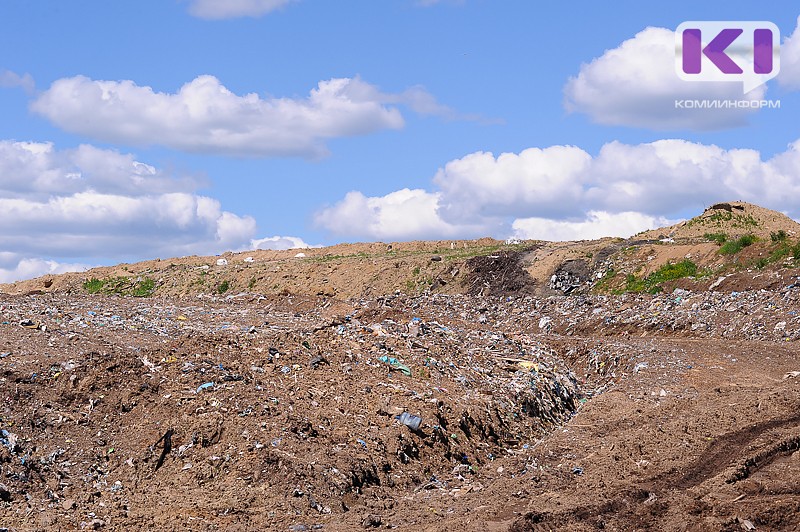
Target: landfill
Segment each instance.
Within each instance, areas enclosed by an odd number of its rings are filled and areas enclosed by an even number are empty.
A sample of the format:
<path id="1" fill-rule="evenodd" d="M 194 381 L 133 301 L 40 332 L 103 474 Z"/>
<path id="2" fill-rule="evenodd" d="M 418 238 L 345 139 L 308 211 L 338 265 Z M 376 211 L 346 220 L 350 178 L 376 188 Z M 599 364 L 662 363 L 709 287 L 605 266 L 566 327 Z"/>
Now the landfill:
<path id="1" fill-rule="evenodd" d="M 1 408 L 0 419 L 0 526 L 7 529 L 146 530 L 405 530 L 675 529 L 701 524 L 715 530 L 733 529 L 746 521 L 759 529 L 791 529 L 800 526 L 800 409 L 800 363 L 795 345 L 800 333 L 800 287 L 788 277 L 779 288 L 723 292 L 677 289 L 669 293 L 535 297 L 530 295 L 401 294 L 348 300 L 295 295 L 205 294 L 182 298 L 141 298 L 72 294 L 0 295 Z"/>

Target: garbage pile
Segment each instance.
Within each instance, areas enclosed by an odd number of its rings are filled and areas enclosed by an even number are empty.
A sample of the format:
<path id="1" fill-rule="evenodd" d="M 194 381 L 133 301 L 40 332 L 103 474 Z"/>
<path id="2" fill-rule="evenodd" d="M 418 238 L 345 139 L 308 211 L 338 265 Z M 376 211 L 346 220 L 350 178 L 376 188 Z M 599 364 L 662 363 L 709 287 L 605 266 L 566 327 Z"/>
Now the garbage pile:
<path id="1" fill-rule="evenodd" d="M 532 448 L 541 438 L 574 415 L 594 390 L 536 330 L 519 329 L 510 334 L 470 316 L 477 299 L 436 296 L 417 298 L 393 297 L 339 304 L 335 313 L 326 302 L 250 296 L 175 302 L 107 297 L 42 296 L 4 297 L 0 311 L 0 331 L 8 340 L 2 361 L 6 388 L 13 390 L 0 410 L 5 498 L 18 517 L 35 508 L 67 515 L 68 526 L 102 528 L 135 517 L 148 529 L 164 525 L 136 513 L 157 486 L 179 486 L 188 499 L 207 497 L 205 486 L 214 485 L 214 505 L 269 488 L 274 515 L 323 515 L 346 512 L 407 490 L 480 490 L 482 473 L 495 461 Z M 19 325 L 24 319 L 42 324 L 37 329 Z"/>
<path id="2" fill-rule="evenodd" d="M 392 296 L 352 301 L 248 294 L 169 300 L 64 295 L 0 296 L 0 358 L 3 400 L 0 410 L 0 497 L 5 525 L 23 526 L 34 513 L 38 528 L 177 527 L 173 515 L 148 512 L 162 497 L 177 493 L 189 516 L 193 505 L 227 522 L 284 530 L 287 523 L 310 527 L 334 515 L 389 527 L 393 524 L 369 517 L 384 514 L 407 495 L 430 492 L 458 495 L 481 490 L 493 476 L 530 474 L 537 469 L 505 470 L 509 457 L 525 459 L 546 436 L 579 413 L 584 403 L 613 387 L 619 377 L 650 371 L 642 356 L 647 341 L 623 342 L 619 338 L 666 335 L 788 342 L 799 338 L 800 287 L 790 285 L 779 290 L 725 293 L 677 291 L 660 295 L 513 297 L 452 295 Z M 656 353 L 664 361 L 677 360 L 680 354 Z M 259 507 L 258 516 L 242 508 Z"/>

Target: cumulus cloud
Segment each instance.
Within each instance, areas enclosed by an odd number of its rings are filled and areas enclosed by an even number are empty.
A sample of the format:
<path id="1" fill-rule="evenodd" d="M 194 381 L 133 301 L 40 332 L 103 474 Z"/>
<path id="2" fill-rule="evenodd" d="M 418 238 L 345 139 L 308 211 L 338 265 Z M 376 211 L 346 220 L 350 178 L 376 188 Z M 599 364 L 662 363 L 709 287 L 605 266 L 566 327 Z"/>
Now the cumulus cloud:
<path id="1" fill-rule="evenodd" d="M 74 149 L 56 150 L 52 143 L 20 142 L 0 140 L 0 192 L 3 198 L 34 198 L 45 199 L 54 196 L 62 196 L 88 190 L 100 193 L 133 196 L 195 190 L 199 186 L 205 184 L 203 180 L 190 176 L 173 176 L 137 160 L 130 154 L 123 154 L 113 150 L 105 150 L 89 145 L 82 145 Z"/>
<path id="2" fill-rule="evenodd" d="M 245 249 L 250 250 L 286 250 L 291 249 L 317 247 L 304 242 L 301 238 L 289 236 L 274 236 L 251 240 L 250 245 Z"/>
<path id="3" fill-rule="evenodd" d="M 84 145 L 74 149 L 58 150 L 50 143 L 0 141 L 0 251 L 0 280 L 9 281 L 50 273 L 85 269 L 87 260 L 95 263 L 197 254 L 213 254 L 249 246 L 250 242 L 266 242 L 271 239 L 255 240 L 257 229 L 255 219 L 223 210 L 218 200 L 194 193 L 202 182 L 190 177 L 176 177 L 136 159 L 131 155 Z M 293 241 L 297 244 L 303 242 L 293 237 L 284 237 L 277 245 Z"/>
<path id="4" fill-rule="evenodd" d="M 568 111 L 587 114 L 594 122 L 607 125 L 618 125 L 659 130 L 714 130 L 747 125 L 748 117 L 755 111 L 747 108 L 720 108 L 714 109 L 676 108 L 675 100 L 762 100 L 767 86 L 761 86 L 743 95 L 741 83 L 719 82 L 692 82 L 681 80 L 675 73 L 675 32 L 664 28 L 649 27 L 587 64 L 582 65 L 578 75 L 569 79 L 564 89 L 565 106 Z"/>
<path id="5" fill-rule="evenodd" d="M 722 200 L 740 199 L 799 216 L 800 210 L 795 199 L 800 193 L 800 140 L 793 143 L 783 152 L 765 160 L 757 150 L 724 148 L 676 139 L 668 139 L 630 146 L 616 141 L 604 145 L 595 157 L 575 146 L 555 146 L 543 149 L 531 148 L 518 154 L 477 152 L 447 163 L 433 178 L 434 191 L 402 189 L 384 196 L 368 197 L 356 191 L 348 193 L 342 201 L 317 213 L 315 220 L 318 225 L 334 234 L 369 239 L 455 238 L 481 235 L 529 237 L 548 239 L 581 239 L 602 236 L 624 236 L 657 226 L 670 225 L 676 216 Z"/>
<path id="6" fill-rule="evenodd" d="M 31 94 L 35 91 L 35 84 L 33 79 L 30 74 L 20 75 L 14 72 L 6 70 L 7 71 L 0 71 L 0 87 L 12 88 L 19 87 L 23 89 L 26 93 Z"/>
<path id="7" fill-rule="evenodd" d="M 778 76 L 778 80 L 781 85 L 787 88 L 796 90 L 800 89 L 800 18 L 798 16 L 797 25 L 792 35 L 785 39 L 781 47 L 780 53 L 781 57 L 781 71 Z"/>
<path id="8" fill-rule="evenodd" d="M 443 214 L 450 221 L 463 222 L 481 216 L 509 215 L 524 216 L 534 213 L 563 213 L 565 204 L 575 204 L 582 193 L 583 182 L 588 178 L 586 171 L 592 157 L 581 149 L 571 146 L 554 146 L 543 149 L 529 148 L 518 154 L 505 153 L 495 158 L 491 152 L 477 152 L 449 162 L 434 176 L 434 182 L 441 190 Z"/>
<path id="9" fill-rule="evenodd" d="M 288 156 L 318 157 L 327 153 L 326 141 L 333 138 L 365 135 L 385 129 L 401 129 L 404 125 L 403 115 L 393 104 L 403 104 L 423 114 L 459 117 L 454 111 L 439 103 L 421 87 L 414 87 L 400 94 L 385 93 L 359 78 L 338 78 L 320 82 L 307 98 L 262 97 L 256 94 L 235 95 L 211 75 L 203 75 L 186 84 L 176 93 L 162 93 L 130 81 L 99 81 L 80 76 L 57 80 L 31 104 L 31 109 L 63 129 L 104 141 L 136 145 L 156 144 L 183 151 L 253 157 Z"/>
<path id="10" fill-rule="evenodd" d="M 558 220 L 536 217 L 515 219 L 512 225 L 514 231 L 513 237 L 521 239 L 556 240 L 564 241 L 571 240 L 588 240 L 611 236 L 627 237 L 642 231 L 670 225 L 677 222 L 663 217 L 656 217 L 636 212 L 609 213 L 602 211 L 589 211 L 584 219 L 575 221 L 569 220 Z"/>
<path id="11" fill-rule="evenodd" d="M 90 265 L 78 263 L 61 263 L 50 260 L 45 260 L 34 258 L 24 258 L 7 268 L 0 265 L 0 283 L 8 283 L 23 279 L 29 279 L 38 277 L 49 274 L 59 274 L 69 272 L 84 271 L 90 268 Z"/>
<path id="12" fill-rule="evenodd" d="M 391 240 L 445 238 L 458 235 L 471 234 L 476 236 L 486 229 L 484 225 L 456 225 L 444 221 L 438 212 L 440 197 L 439 193 L 430 193 L 420 189 L 411 189 L 405 188 L 380 197 L 367 197 L 356 191 L 350 192 L 338 203 L 322 210 L 315 215 L 315 223 L 335 234 L 371 240 Z"/>
<path id="13" fill-rule="evenodd" d="M 227 19 L 243 17 L 250 17 L 257 18 L 276 10 L 290 3 L 295 0 L 190 0 L 189 13 L 199 18 L 214 20 L 221 19 Z"/>

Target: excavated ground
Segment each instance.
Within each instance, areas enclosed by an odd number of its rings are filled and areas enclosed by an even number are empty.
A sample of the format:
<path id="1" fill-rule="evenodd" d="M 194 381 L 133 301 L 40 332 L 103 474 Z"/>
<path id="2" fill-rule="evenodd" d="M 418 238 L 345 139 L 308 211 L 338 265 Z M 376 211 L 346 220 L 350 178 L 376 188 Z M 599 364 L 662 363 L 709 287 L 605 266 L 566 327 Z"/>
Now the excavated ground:
<path id="1" fill-rule="evenodd" d="M 550 297 L 475 295 L 394 296 L 345 301 L 322 297 L 237 295 L 228 297 L 136 298 L 60 294 L 0 295 L 0 526 L 9 530 L 361 530 L 373 528 L 411 530 L 794 530 L 800 528 L 800 398 L 800 290 L 790 278 L 777 277 L 764 290 L 677 292 L 661 295 Z M 396 418 L 406 412 L 422 418 L 415 431 Z M 497 276 L 485 268 L 489 288 Z"/>

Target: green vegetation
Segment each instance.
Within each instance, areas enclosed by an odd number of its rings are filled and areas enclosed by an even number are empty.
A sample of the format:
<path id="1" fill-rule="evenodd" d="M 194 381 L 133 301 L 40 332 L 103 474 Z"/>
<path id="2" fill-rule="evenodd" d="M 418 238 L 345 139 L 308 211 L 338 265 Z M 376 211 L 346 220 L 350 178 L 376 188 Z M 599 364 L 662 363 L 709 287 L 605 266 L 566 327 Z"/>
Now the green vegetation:
<path id="1" fill-rule="evenodd" d="M 468 259 L 473 257 L 489 255 L 497 252 L 508 251 L 523 251 L 531 248 L 531 242 L 521 242 L 517 244 L 509 244 L 501 243 L 492 245 L 463 248 L 457 246 L 451 250 L 450 246 L 435 249 L 406 251 L 401 249 L 394 249 L 390 251 L 383 251 L 376 253 L 368 253 L 362 252 L 349 254 L 325 255 L 306 258 L 307 261 L 322 263 L 347 259 L 363 259 L 387 257 L 395 257 L 400 258 L 407 257 L 440 255 L 444 261 L 451 261 Z"/>
<path id="2" fill-rule="evenodd" d="M 154 292 L 155 286 L 155 281 L 150 278 L 146 277 L 133 285 L 132 295 L 135 297 L 149 297 Z"/>
<path id="3" fill-rule="evenodd" d="M 753 267 L 761 269 L 770 264 L 780 262 L 787 259 L 794 260 L 793 266 L 798 267 L 797 261 L 800 261 L 800 240 L 792 245 L 788 240 L 788 234 L 785 238 L 778 234 L 777 241 L 774 237 L 772 240 L 776 243 L 772 247 L 770 254 L 766 257 L 761 257 L 749 265 Z"/>
<path id="4" fill-rule="evenodd" d="M 644 278 L 638 278 L 633 274 L 629 274 L 626 278 L 625 292 L 642 292 L 657 293 L 662 290 L 661 284 L 665 282 L 682 278 L 695 276 L 698 272 L 697 265 L 689 259 L 685 259 L 677 263 L 666 263 L 657 270 Z"/>
<path id="5" fill-rule="evenodd" d="M 607 270 L 603 276 L 595 283 L 594 287 L 594 291 L 602 293 L 611 290 L 611 285 L 616 276 L 616 271 L 612 268 Z"/>
<path id="6" fill-rule="evenodd" d="M 742 250 L 742 249 L 751 245 L 757 241 L 757 237 L 751 234 L 746 234 L 735 240 L 729 241 L 722 245 L 719 251 L 720 254 L 727 255 L 732 255 L 737 253 Z"/>
<path id="7" fill-rule="evenodd" d="M 102 293 L 101 294 L 140 297 L 149 297 L 155 292 L 155 281 L 148 277 L 139 277 L 133 280 L 126 276 L 119 276 L 102 279 L 92 278 L 84 282 L 83 289 L 90 294 Z"/>
<path id="8" fill-rule="evenodd" d="M 772 242 L 776 243 L 785 241 L 788 237 L 787 233 L 783 230 L 779 230 L 779 231 L 770 233 L 770 237 Z"/>
<path id="9" fill-rule="evenodd" d="M 724 233 L 707 233 L 703 235 L 705 239 L 715 242 L 720 246 L 726 243 L 728 236 Z"/>
<path id="10" fill-rule="evenodd" d="M 218 293 L 222 294 L 229 290 L 230 286 L 229 281 L 225 280 L 223 282 L 218 285 L 217 289 Z"/>
<path id="11" fill-rule="evenodd" d="M 249 281 L 248 286 L 248 290 L 252 290 L 255 287 L 257 280 L 255 276 L 253 276 Z"/>
<path id="12" fill-rule="evenodd" d="M 91 294 L 95 294 L 103 290 L 103 281 L 95 278 L 86 281 L 83 285 L 84 290 Z"/>
<path id="13" fill-rule="evenodd" d="M 729 211 L 719 210 L 708 216 L 702 216 L 689 220 L 685 225 L 687 228 L 695 225 L 714 226 L 720 227 L 724 224 L 737 228 L 744 228 L 757 227 L 760 225 L 758 221 L 750 215 L 738 214 Z"/>

